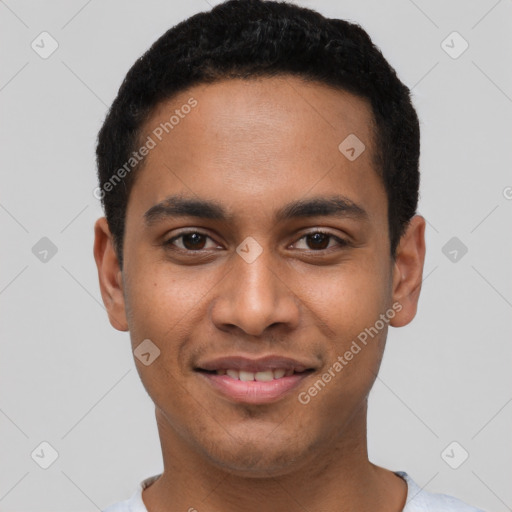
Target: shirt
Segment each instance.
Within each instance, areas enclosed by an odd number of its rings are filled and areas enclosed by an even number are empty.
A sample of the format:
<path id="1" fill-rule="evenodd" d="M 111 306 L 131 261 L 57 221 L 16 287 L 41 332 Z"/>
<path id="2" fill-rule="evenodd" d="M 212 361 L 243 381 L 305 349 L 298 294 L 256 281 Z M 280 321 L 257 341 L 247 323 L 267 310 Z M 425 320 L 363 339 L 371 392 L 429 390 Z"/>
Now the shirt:
<path id="1" fill-rule="evenodd" d="M 408 488 L 406 503 L 405 507 L 402 512 L 485 512 L 480 509 L 470 506 L 458 499 L 444 494 L 434 494 L 421 489 L 411 478 L 408 474 L 402 471 L 394 472 L 406 481 Z M 142 481 L 134 494 L 127 500 L 112 505 L 106 508 L 103 512 L 148 512 L 142 499 L 142 491 L 157 479 L 161 475 L 154 475 Z"/>

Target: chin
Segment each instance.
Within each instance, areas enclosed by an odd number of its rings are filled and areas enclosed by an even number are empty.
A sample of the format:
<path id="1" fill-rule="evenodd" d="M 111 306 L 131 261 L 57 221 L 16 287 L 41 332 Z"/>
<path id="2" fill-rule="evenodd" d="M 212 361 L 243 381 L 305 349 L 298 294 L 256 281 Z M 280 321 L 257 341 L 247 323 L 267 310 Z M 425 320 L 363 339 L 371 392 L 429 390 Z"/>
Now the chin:
<path id="1" fill-rule="evenodd" d="M 246 478 L 274 478 L 288 474 L 297 468 L 297 461 L 299 457 L 294 457 L 287 454 L 264 454 L 260 451 L 253 454 L 246 453 L 241 456 L 232 457 L 223 454 L 222 459 L 216 458 L 212 460 L 220 469 L 233 475 Z"/>
<path id="2" fill-rule="evenodd" d="M 288 436 L 276 436 L 272 438 L 266 434 L 264 438 L 253 436 L 252 440 L 246 437 L 238 443 L 235 438 L 219 440 L 208 447 L 203 447 L 204 455 L 216 466 L 220 469 L 234 475 L 250 478 L 264 478 L 275 477 L 287 474 L 296 469 L 298 465 L 302 465 L 306 459 L 305 455 L 310 452 L 310 446 L 301 446 L 297 439 L 292 439 L 292 435 Z"/>

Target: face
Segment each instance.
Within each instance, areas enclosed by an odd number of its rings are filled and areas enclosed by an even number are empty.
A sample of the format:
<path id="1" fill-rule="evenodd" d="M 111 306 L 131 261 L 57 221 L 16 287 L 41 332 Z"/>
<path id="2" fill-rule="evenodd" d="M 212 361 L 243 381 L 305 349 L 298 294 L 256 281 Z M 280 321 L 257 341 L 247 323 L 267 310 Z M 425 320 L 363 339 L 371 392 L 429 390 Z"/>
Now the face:
<path id="1" fill-rule="evenodd" d="M 231 80 L 193 87 L 159 106 L 145 127 L 144 142 L 149 135 L 155 143 L 138 174 L 127 205 L 123 268 L 120 272 L 104 218 L 96 224 L 96 254 L 103 297 L 114 327 L 129 331 L 134 351 L 146 339 L 145 363 L 135 359 L 142 382 L 156 406 L 160 433 L 216 466 L 241 474 L 263 475 L 284 473 L 299 460 L 306 464 L 337 445 L 364 438 L 367 396 L 378 372 L 389 325 L 404 325 L 414 316 L 423 263 L 423 232 L 417 216 L 399 249 L 396 261 L 390 258 L 386 192 L 375 170 L 371 107 L 366 102 L 346 92 L 291 77 Z M 167 132 L 161 128 L 178 109 L 179 114 Z"/>

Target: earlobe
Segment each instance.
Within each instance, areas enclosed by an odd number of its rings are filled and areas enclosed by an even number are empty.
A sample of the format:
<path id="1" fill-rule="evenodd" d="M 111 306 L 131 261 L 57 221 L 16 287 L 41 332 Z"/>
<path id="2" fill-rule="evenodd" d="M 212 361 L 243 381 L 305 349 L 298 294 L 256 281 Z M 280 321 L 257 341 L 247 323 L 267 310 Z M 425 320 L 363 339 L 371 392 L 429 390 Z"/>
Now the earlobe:
<path id="1" fill-rule="evenodd" d="M 114 248 L 113 239 L 105 217 L 101 217 L 96 221 L 95 226 L 94 257 L 96 262 L 100 287 L 102 298 L 108 314 L 111 325 L 116 329 L 122 331 L 128 331 L 128 324 L 126 316 L 125 307 L 122 272 L 120 268 L 118 258 Z"/>
<path id="2" fill-rule="evenodd" d="M 419 215 L 415 215 L 410 221 L 406 230 L 400 241 L 397 251 L 393 273 L 393 303 L 399 303 L 402 307 L 390 323 L 393 327 L 399 327 L 404 326 L 411 322 L 416 314 L 421 288 L 425 255 L 425 219 Z"/>

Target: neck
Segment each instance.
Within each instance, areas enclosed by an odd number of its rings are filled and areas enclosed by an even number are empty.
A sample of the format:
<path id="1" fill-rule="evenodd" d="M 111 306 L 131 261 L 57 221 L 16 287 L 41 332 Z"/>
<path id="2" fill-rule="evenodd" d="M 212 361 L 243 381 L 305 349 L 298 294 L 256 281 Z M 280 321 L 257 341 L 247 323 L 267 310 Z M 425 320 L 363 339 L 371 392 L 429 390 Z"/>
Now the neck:
<path id="1" fill-rule="evenodd" d="M 187 511 L 208 512 L 218 510 L 225 512 L 259 512 L 263 509 L 267 512 L 317 510 L 332 512 L 364 511 L 399 512 L 404 508 L 407 492 L 406 483 L 391 472 L 373 464 L 368 460 L 366 436 L 366 403 L 343 431 L 323 446 L 315 446 L 309 455 L 302 456 L 285 470 L 275 471 L 254 475 L 231 470 L 213 462 L 185 442 L 158 410 L 156 414 L 163 454 L 164 470 L 161 476 L 143 492 L 143 500 L 149 512 L 168 512 Z"/>

